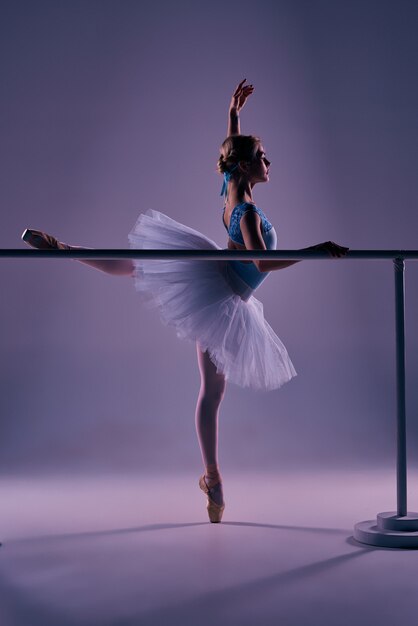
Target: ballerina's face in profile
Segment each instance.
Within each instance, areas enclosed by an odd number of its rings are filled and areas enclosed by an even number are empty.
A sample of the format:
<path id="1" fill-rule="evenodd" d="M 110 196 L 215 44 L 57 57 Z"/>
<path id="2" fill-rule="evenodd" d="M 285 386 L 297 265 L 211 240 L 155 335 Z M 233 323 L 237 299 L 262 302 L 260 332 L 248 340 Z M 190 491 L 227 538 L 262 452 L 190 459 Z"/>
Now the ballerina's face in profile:
<path id="1" fill-rule="evenodd" d="M 268 182 L 269 178 L 269 170 L 271 162 L 267 158 L 265 154 L 264 149 L 262 145 L 260 145 L 255 156 L 254 160 L 250 162 L 249 167 L 247 171 L 247 177 L 250 184 L 253 185 L 258 182 Z"/>

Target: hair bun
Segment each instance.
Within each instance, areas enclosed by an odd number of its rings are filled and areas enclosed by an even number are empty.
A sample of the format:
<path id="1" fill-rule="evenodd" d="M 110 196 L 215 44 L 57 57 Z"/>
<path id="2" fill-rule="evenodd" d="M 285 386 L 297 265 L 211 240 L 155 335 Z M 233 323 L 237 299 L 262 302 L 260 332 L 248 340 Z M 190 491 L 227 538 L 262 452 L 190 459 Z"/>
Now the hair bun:
<path id="1" fill-rule="evenodd" d="M 252 161 L 255 157 L 261 142 L 258 137 L 251 135 L 233 135 L 226 138 L 222 144 L 217 164 L 217 171 L 221 174 L 227 172 L 240 161 Z"/>

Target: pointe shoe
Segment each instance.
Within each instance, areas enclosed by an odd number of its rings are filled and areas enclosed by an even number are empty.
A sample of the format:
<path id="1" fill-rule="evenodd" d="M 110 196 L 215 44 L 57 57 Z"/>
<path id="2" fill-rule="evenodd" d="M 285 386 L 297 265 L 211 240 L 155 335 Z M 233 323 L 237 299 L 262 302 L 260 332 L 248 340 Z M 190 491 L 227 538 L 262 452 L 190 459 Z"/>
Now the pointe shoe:
<path id="1" fill-rule="evenodd" d="M 56 238 L 41 231 L 30 229 L 26 229 L 21 236 L 22 240 L 32 247 L 39 249 L 46 250 L 51 249 L 70 250 L 71 248 L 69 245 L 58 241 Z"/>
<path id="2" fill-rule="evenodd" d="M 205 478 L 205 473 L 199 479 L 199 486 L 207 495 L 207 509 L 210 521 L 213 523 L 221 522 L 223 512 L 225 508 L 225 504 L 221 505 L 217 504 L 210 496 L 209 493 L 210 491 L 207 485 Z"/>

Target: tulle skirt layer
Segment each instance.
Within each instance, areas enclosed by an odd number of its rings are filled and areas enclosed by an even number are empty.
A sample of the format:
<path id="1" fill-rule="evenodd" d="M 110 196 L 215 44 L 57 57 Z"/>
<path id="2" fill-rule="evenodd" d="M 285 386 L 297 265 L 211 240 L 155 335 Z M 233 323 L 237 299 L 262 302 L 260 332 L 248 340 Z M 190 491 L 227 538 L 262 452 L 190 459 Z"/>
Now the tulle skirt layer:
<path id="1" fill-rule="evenodd" d="M 135 288 L 142 294 L 145 305 L 158 311 L 162 322 L 166 325 L 174 327 L 179 338 L 197 342 L 203 351 L 207 351 L 218 372 L 224 374 L 228 381 L 240 386 L 261 390 L 270 390 L 278 388 L 297 374 L 284 345 L 264 318 L 262 303 L 252 295 L 252 291 L 232 269 L 231 262 L 221 261 L 133 259 Z M 134 249 L 167 249 L 222 250 L 217 244 L 199 232 L 176 221 L 159 211 L 149 210 L 141 214 L 129 236 L 130 247 Z"/>

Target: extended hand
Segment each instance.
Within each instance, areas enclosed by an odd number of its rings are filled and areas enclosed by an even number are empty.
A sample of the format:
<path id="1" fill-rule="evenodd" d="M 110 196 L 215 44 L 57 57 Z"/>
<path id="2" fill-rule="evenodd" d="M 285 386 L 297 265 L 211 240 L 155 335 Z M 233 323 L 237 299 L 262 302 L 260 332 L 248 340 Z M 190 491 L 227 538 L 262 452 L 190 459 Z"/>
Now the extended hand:
<path id="1" fill-rule="evenodd" d="M 247 99 L 253 92 L 254 88 L 251 84 L 249 85 L 244 85 L 246 79 L 245 79 L 239 83 L 231 99 L 229 110 L 231 112 L 239 113 L 239 112 L 243 107 Z"/>
<path id="2" fill-rule="evenodd" d="M 305 248 L 305 250 L 311 250 L 328 252 L 330 256 L 338 258 L 346 255 L 350 248 L 346 247 L 340 246 L 332 241 L 328 241 L 326 242 Z"/>

